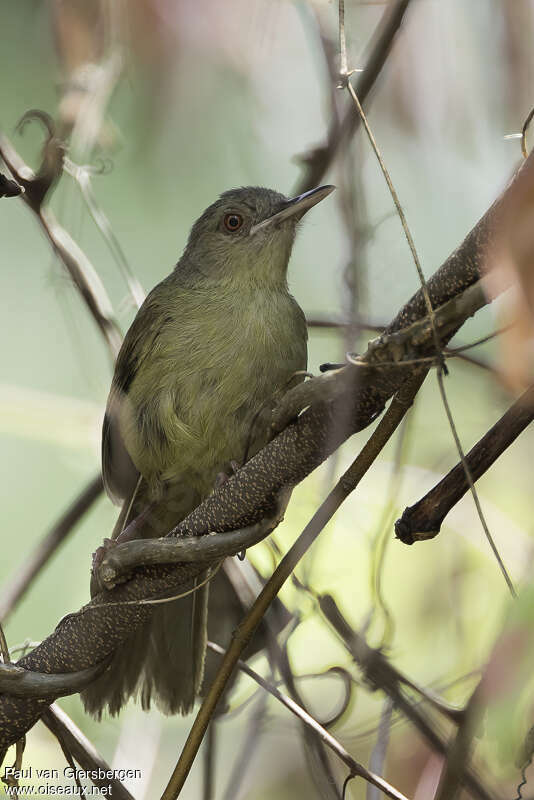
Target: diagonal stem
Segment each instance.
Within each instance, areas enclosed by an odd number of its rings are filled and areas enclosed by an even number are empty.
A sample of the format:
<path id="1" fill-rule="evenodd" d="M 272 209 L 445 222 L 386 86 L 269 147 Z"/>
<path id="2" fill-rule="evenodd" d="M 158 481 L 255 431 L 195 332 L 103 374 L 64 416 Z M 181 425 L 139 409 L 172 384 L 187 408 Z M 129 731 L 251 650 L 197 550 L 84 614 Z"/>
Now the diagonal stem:
<path id="1" fill-rule="evenodd" d="M 426 375 L 426 370 L 419 369 L 400 389 L 372 435 L 353 463 L 344 474 L 279 564 L 253 605 L 236 631 L 214 681 L 201 706 L 169 783 L 160 800 L 175 800 L 181 791 L 216 707 L 237 662 L 270 605 L 303 556 L 344 501 L 357 486 L 395 431 L 410 407 Z"/>

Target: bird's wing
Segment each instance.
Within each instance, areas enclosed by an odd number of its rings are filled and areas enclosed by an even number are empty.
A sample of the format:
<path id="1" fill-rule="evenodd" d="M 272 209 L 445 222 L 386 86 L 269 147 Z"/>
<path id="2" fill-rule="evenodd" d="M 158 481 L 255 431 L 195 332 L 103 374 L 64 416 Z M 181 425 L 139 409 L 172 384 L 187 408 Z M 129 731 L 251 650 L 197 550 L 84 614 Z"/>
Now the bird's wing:
<path id="1" fill-rule="evenodd" d="M 119 413 L 115 406 L 115 398 L 110 397 L 110 401 L 104 417 L 102 433 L 102 473 L 104 485 L 107 493 L 115 504 L 121 504 L 126 498 L 130 497 L 138 479 L 138 472 L 129 455 L 121 435 L 119 425 Z"/>
<path id="2" fill-rule="evenodd" d="M 104 485 L 107 493 L 116 504 L 120 504 L 131 496 L 136 487 L 139 473 L 129 453 L 121 433 L 121 420 L 125 414 L 133 413 L 128 396 L 129 389 L 145 360 L 151 353 L 158 334 L 161 317 L 159 299 L 160 293 L 157 286 L 147 297 L 127 333 L 118 356 L 103 423 L 102 434 L 102 472 Z"/>

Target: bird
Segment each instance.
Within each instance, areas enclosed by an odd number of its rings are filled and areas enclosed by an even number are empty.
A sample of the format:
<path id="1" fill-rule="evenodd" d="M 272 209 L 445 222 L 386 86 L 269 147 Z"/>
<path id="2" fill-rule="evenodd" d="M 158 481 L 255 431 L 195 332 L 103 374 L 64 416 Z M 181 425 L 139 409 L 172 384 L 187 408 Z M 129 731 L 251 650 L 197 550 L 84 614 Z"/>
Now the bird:
<path id="1" fill-rule="evenodd" d="M 279 395 L 303 378 L 307 365 L 307 328 L 305 315 L 288 288 L 288 266 L 297 230 L 303 215 L 336 188 L 327 184 L 289 199 L 277 191 L 261 187 L 244 187 L 225 191 L 193 224 L 183 254 L 170 274 L 149 292 L 125 336 L 115 367 L 102 427 L 102 476 L 108 496 L 122 507 L 112 537 L 116 538 L 132 520 L 144 512 L 146 518 L 135 536 L 146 538 L 165 536 L 212 491 L 217 482 L 241 466 L 270 440 L 270 425 L 260 423 Z M 201 689 L 205 656 L 209 582 L 196 581 L 188 596 L 158 606 L 149 621 L 127 638 L 115 652 L 106 671 L 83 691 L 82 698 L 87 710 L 99 718 L 104 710 L 116 715 L 132 696 L 140 697 L 144 710 L 154 703 L 165 714 L 189 713 Z"/>

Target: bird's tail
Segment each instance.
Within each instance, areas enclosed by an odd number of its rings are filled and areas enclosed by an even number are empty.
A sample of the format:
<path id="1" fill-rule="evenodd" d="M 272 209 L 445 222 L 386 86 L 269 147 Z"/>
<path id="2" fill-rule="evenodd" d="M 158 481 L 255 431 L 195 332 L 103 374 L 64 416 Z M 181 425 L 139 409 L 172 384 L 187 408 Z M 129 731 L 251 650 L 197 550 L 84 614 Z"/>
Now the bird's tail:
<path id="1" fill-rule="evenodd" d="M 99 678 L 87 687 L 81 695 L 86 710 L 99 718 L 106 709 L 112 714 L 117 714 L 130 697 L 139 697 L 145 710 L 154 702 L 165 714 L 186 713 L 190 711 L 202 683 L 207 636 L 206 630 L 209 583 L 209 575 L 203 573 L 192 582 L 183 586 L 182 593 L 186 596 L 155 606 L 151 618 L 124 640 L 116 650 L 109 665 Z M 142 486 L 138 483 L 134 491 L 134 496 L 125 501 L 114 529 L 113 538 L 117 537 L 133 517 L 138 515 L 144 506 Z M 151 538 L 165 533 L 190 511 L 189 507 L 180 514 L 174 509 L 169 519 L 152 519 L 139 530 L 139 538 Z"/>

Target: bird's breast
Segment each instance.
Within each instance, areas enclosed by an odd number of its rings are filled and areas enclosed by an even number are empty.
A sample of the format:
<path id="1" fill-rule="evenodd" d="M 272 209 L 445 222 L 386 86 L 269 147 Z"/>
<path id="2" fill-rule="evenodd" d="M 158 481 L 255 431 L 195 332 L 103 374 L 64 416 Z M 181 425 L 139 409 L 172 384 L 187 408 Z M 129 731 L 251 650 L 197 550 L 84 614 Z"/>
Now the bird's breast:
<path id="1" fill-rule="evenodd" d="M 135 448 L 134 461 L 151 485 L 184 482 L 192 483 L 202 496 L 210 490 L 217 473 L 231 460 L 241 463 L 267 440 L 267 412 L 278 394 L 287 386 L 295 372 L 306 368 L 306 327 L 303 313 L 288 292 L 262 292 L 248 296 L 221 296 L 212 298 L 195 314 L 183 315 L 171 323 L 162 331 L 164 360 L 158 367 L 155 359 L 148 359 L 154 372 L 151 378 L 154 389 L 152 401 L 144 410 L 145 417 Z"/>

